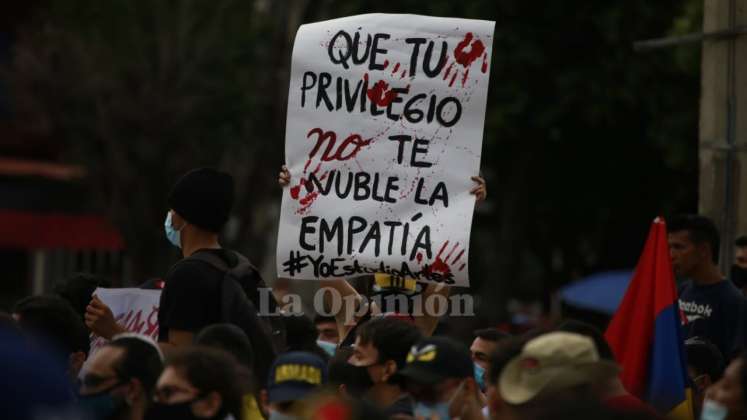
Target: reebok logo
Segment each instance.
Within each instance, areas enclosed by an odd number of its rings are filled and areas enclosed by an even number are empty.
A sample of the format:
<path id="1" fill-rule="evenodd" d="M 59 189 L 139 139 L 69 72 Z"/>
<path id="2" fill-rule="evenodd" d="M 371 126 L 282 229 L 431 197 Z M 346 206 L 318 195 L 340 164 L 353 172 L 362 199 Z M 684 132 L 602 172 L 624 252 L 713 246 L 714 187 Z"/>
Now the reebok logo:
<path id="1" fill-rule="evenodd" d="M 679 307 L 686 315 L 689 321 L 692 320 L 706 318 L 710 318 L 712 314 L 712 309 L 710 305 L 702 305 L 695 302 L 685 302 L 679 299 Z"/>

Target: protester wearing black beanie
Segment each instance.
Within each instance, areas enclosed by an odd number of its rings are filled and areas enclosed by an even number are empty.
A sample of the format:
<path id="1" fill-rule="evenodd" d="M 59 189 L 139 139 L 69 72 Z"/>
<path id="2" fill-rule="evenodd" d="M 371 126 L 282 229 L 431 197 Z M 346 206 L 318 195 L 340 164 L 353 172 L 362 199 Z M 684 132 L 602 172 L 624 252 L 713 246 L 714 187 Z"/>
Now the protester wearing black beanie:
<path id="1" fill-rule="evenodd" d="M 284 337 L 283 331 L 256 317 L 259 304 L 260 289 L 266 287 L 258 271 L 246 257 L 235 251 L 221 247 L 219 234 L 229 218 L 233 201 L 234 182 L 230 175 L 210 168 L 201 168 L 190 171 L 178 180 L 168 196 L 169 211 L 164 222 L 164 233 L 169 242 L 180 249 L 183 258 L 172 266 L 165 275 L 159 302 L 158 319 L 158 341 L 176 347 L 192 345 L 196 334 L 209 325 L 228 322 L 236 325 L 249 335 L 254 351 L 254 361 L 252 369 L 259 376 L 253 380 L 258 384 L 266 378 L 266 372 L 275 356 L 274 337 Z M 107 306 L 96 298 L 89 304 L 86 318 L 101 337 L 113 336 L 110 331 L 122 332 L 125 328 L 109 315 L 105 320 L 99 315 Z M 271 295 L 270 309 L 278 305 Z M 285 348 L 285 343 L 278 341 L 277 348 Z M 273 328 L 270 335 L 268 328 Z"/>
<path id="2" fill-rule="evenodd" d="M 211 168 L 198 168 L 187 173 L 178 180 L 171 191 L 168 198 L 168 206 L 189 223 L 206 230 L 216 233 L 220 232 L 228 220 L 234 199 L 234 182 L 231 175 Z"/>

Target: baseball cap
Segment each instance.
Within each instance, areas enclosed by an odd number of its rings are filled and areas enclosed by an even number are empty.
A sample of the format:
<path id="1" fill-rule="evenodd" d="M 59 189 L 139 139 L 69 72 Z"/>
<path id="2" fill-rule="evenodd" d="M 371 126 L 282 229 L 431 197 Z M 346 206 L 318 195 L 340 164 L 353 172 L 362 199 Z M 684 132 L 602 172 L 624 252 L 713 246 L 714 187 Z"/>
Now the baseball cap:
<path id="1" fill-rule="evenodd" d="M 279 402 L 296 401 L 305 397 L 319 387 L 327 382 L 327 375 L 326 364 L 320 356 L 307 352 L 291 352 L 279 355 L 271 367 L 268 381 L 268 402 L 272 403 Z"/>
<path id="2" fill-rule="evenodd" d="M 584 384 L 591 384 L 613 377 L 619 373 L 619 367 L 611 361 L 601 360 L 592 339 L 579 334 L 564 332 L 552 332 L 535 338 L 527 342 L 519 355 L 513 358 L 502 371 L 499 380 L 500 394 L 508 404 L 523 404 L 543 393 L 572 387 Z"/>
<path id="3" fill-rule="evenodd" d="M 431 337 L 422 340 L 412 347 L 407 356 L 406 365 L 398 374 L 417 383 L 428 384 L 434 384 L 450 378 L 465 378 L 473 375 L 473 365 L 468 348 L 460 343 L 445 337 Z"/>

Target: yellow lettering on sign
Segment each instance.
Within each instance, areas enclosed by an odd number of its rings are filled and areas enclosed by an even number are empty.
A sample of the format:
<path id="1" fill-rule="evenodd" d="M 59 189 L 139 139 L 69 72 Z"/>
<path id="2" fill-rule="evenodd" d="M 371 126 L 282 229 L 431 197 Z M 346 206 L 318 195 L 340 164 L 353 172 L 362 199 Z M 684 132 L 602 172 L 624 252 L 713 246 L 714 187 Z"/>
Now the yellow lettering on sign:
<path id="1" fill-rule="evenodd" d="M 279 383 L 289 381 L 298 381 L 305 382 L 316 385 L 321 384 L 321 369 L 312 366 L 295 364 L 279 365 L 275 371 L 275 383 Z"/>

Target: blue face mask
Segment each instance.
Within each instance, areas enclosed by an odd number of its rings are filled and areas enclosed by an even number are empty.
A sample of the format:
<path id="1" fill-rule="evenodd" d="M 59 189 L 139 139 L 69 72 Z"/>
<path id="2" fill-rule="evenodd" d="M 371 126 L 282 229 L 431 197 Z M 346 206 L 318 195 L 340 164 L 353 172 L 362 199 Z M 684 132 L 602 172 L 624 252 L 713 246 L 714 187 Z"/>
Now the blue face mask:
<path id="1" fill-rule="evenodd" d="M 180 234 L 181 228 L 177 231 L 172 225 L 172 214 L 170 210 L 167 214 L 164 224 L 165 233 L 167 238 L 171 244 L 181 249 L 181 243 Z"/>
<path id="2" fill-rule="evenodd" d="M 447 401 L 438 402 L 434 404 L 427 404 L 419 401 L 415 403 L 414 412 L 416 418 L 422 418 L 426 419 L 437 418 L 441 420 L 450 420 L 449 408 L 456 397 L 461 393 L 465 383 L 463 381 Z"/>
<path id="3" fill-rule="evenodd" d="M 414 413 L 416 418 L 422 418 L 427 419 L 436 418 L 440 420 L 446 420 L 450 419 L 449 410 L 449 402 L 443 402 L 437 403 L 433 405 L 428 405 L 421 402 L 417 402 L 414 408 Z"/>
<path id="4" fill-rule="evenodd" d="M 321 340 L 317 340 L 316 342 L 318 346 L 324 350 L 330 357 L 334 357 L 337 347 L 337 345 L 333 343 Z"/>
<path id="5" fill-rule="evenodd" d="M 701 414 L 700 420 L 724 420 L 728 415 L 728 409 L 721 404 L 712 400 L 705 400 Z"/>
<path id="6" fill-rule="evenodd" d="M 486 387 L 484 382 L 485 368 L 482 367 L 476 363 L 472 363 L 474 364 L 474 376 L 475 380 L 479 387 L 481 391 L 484 391 Z"/>

